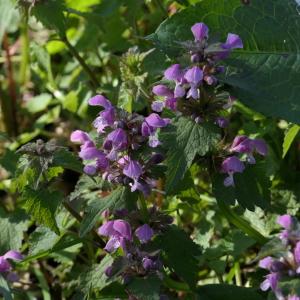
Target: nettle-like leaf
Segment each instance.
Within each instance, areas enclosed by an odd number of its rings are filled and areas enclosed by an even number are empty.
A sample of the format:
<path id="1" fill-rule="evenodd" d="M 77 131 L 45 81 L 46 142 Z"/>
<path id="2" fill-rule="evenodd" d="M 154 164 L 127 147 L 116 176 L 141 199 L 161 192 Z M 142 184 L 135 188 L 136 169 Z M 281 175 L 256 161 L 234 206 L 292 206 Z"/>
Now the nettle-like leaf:
<path id="1" fill-rule="evenodd" d="M 224 180 L 227 175 L 221 174 L 216 175 L 212 183 L 213 185 L 213 192 L 217 200 L 223 201 L 228 204 L 235 204 L 236 200 L 243 207 L 253 211 L 257 205 L 262 208 L 268 208 L 270 205 L 270 187 L 271 183 L 265 172 L 264 164 L 259 163 L 253 166 L 247 165 L 247 167 L 243 173 L 238 173 L 234 174 L 234 178 L 235 186 L 230 186 L 228 187 L 224 186 Z"/>
<path id="2" fill-rule="evenodd" d="M 37 2 L 34 6 L 32 10 L 32 12 L 37 19 L 39 21 L 47 28 L 56 30 L 59 34 L 59 35 L 64 36 L 64 35 L 66 31 L 66 21 L 63 12 L 65 8 L 63 2 L 58 0 L 51 0 L 47 1 Z M 51 14 L 48 13 L 51 12 Z"/>
<path id="3" fill-rule="evenodd" d="M 55 217 L 55 213 L 59 205 L 62 201 L 63 196 L 60 192 L 56 191 L 50 191 L 44 188 L 40 188 L 39 190 L 34 190 L 29 187 L 26 187 L 21 197 L 24 202 L 25 200 L 24 207 L 28 214 L 38 223 L 46 226 L 52 230 L 59 235 L 60 233 Z"/>
<path id="4" fill-rule="evenodd" d="M 1 207 L 0 209 L 0 229 L 1 227 L 0 234 L 0 255 L 2 255 L 6 252 L 12 249 L 19 250 L 22 244 L 24 233 L 27 229 L 28 225 L 28 219 L 24 211 L 18 210 L 13 213 L 9 213 L 5 212 Z"/>
<path id="5" fill-rule="evenodd" d="M 106 255 L 101 261 L 100 264 L 95 264 L 90 267 L 86 272 L 83 272 L 80 276 L 78 280 L 79 288 L 86 294 L 91 290 L 101 290 L 105 287 L 112 283 L 111 279 L 105 275 L 105 269 L 112 265 L 113 259 L 110 255 Z"/>
<path id="6" fill-rule="evenodd" d="M 198 124 L 192 120 L 182 117 L 171 123 L 174 124 L 173 125 L 168 132 L 164 133 L 161 139 L 163 144 L 168 151 L 166 163 L 168 168 L 166 176 L 167 179 L 166 184 L 166 190 L 168 194 L 173 190 L 184 177 L 187 170 L 188 170 L 197 154 L 203 156 L 213 149 L 219 141 L 220 137 L 219 130 L 214 125 L 206 123 L 204 124 Z"/>
<path id="7" fill-rule="evenodd" d="M 4 298 L 2 299 L 7 300 L 13 300 L 13 295 L 8 284 L 8 283 L 0 273 L 0 295 L 3 295 Z"/>
<path id="8" fill-rule="evenodd" d="M 159 292 L 160 290 L 161 280 L 156 276 L 152 275 L 145 278 L 134 278 L 132 282 L 127 287 L 131 295 L 132 295 L 138 299 L 149 300 L 159 300 L 160 298 Z"/>
<path id="9" fill-rule="evenodd" d="M 222 299 L 239 300 L 263 300 L 264 298 L 257 292 L 253 289 L 249 288 L 240 287 L 232 285 L 220 284 L 210 284 L 201 287 L 197 289 L 198 293 L 197 294 L 197 299 L 202 300 L 218 300 Z"/>
<path id="10" fill-rule="evenodd" d="M 101 213 L 105 210 L 108 209 L 112 211 L 123 208 L 131 209 L 134 208 L 137 200 L 137 193 L 133 193 L 126 187 L 119 187 L 113 191 L 107 196 L 103 198 L 99 196 L 98 192 L 91 194 L 91 199 L 94 199 L 88 204 L 87 210 L 80 227 L 80 236 L 83 236 L 89 232 L 93 227 L 96 223 L 99 218 Z"/>
<path id="11" fill-rule="evenodd" d="M 201 255 L 201 252 L 199 246 L 193 242 L 186 232 L 174 225 L 172 225 L 165 231 L 163 235 L 159 236 L 155 242 L 159 245 L 163 252 L 163 258 L 168 267 L 175 271 L 176 274 L 192 287 L 196 286 L 198 272 L 199 270 L 198 265 L 198 261 L 196 257 Z"/>
<path id="12" fill-rule="evenodd" d="M 298 4 L 293 0 L 252 0 L 245 6 L 241 0 L 205 0 L 184 10 L 163 22 L 158 28 L 154 34 L 149 37 L 156 45 L 170 55 L 175 57 L 182 50 L 178 41 L 192 40 L 190 28 L 195 22 L 204 22 L 209 26 L 211 35 L 221 34 L 221 41 L 225 41 L 228 32 L 239 34 L 244 42 L 244 49 L 233 53 L 226 62 L 229 67 L 225 75 L 221 80 L 232 87 L 232 94 L 236 95 L 244 104 L 268 116 L 279 117 L 295 123 L 300 121 L 300 106 L 298 96 L 300 92 L 299 82 L 300 78 L 300 24 Z"/>

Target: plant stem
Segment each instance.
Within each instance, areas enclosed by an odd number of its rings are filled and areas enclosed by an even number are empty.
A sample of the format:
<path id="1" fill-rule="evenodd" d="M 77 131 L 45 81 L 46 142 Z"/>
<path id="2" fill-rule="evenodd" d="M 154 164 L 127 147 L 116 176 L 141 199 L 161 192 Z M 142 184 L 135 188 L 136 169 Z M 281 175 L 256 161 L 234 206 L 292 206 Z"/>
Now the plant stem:
<path id="1" fill-rule="evenodd" d="M 264 245 L 269 240 L 265 237 L 250 225 L 246 220 L 239 216 L 227 205 L 224 202 L 219 200 L 218 202 L 217 202 L 221 212 L 222 212 L 227 219 L 228 221 L 248 235 L 256 240 L 259 244 Z"/>
<path id="2" fill-rule="evenodd" d="M 63 203 L 64 206 L 73 217 L 80 223 L 82 222 L 82 218 L 78 213 L 70 204 L 67 199 Z M 92 230 L 92 233 L 95 239 L 99 244 L 101 248 L 104 248 L 106 244 L 97 233 L 95 230 Z"/>
<path id="3" fill-rule="evenodd" d="M 242 286 L 241 274 L 240 270 L 240 266 L 239 262 L 235 262 L 234 267 L 235 271 L 235 275 L 236 285 L 238 286 Z"/>
<path id="4" fill-rule="evenodd" d="M 26 86 L 26 84 L 28 80 L 28 76 L 30 68 L 28 68 L 29 60 L 29 43 L 28 22 L 28 12 L 26 9 L 24 12 L 23 19 L 21 25 L 21 61 L 19 75 L 19 80 L 20 86 Z"/>
<path id="5" fill-rule="evenodd" d="M 139 208 L 141 211 L 145 222 L 147 222 L 149 218 L 149 215 L 146 202 L 144 197 L 142 195 L 138 198 L 139 204 Z"/>
<path id="6" fill-rule="evenodd" d="M 84 60 L 77 51 L 75 47 L 73 47 L 66 36 L 62 36 L 61 39 L 65 44 L 71 53 L 77 60 L 84 70 L 91 80 L 94 91 L 96 91 L 96 90 L 100 85 L 94 73 L 93 72 L 85 62 Z"/>
<path id="7" fill-rule="evenodd" d="M 7 106 L 6 110 L 8 114 L 6 117 L 6 122 L 10 122 L 6 124 L 5 124 L 7 129 L 11 129 L 11 130 L 10 134 L 14 136 L 18 135 L 17 109 L 17 99 L 16 88 L 14 79 L 13 68 L 12 63 L 10 57 L 10 52 L 8 38 L 6 33 L 5 32 L 3 39 L 3 47 L 6 54 L 7 74 L 8 85 L 8 89 L 10 101 L 6 102 Z"/>
<path id="8" fill-rule="evenodd" d="M 190 291 L 189 285 L 183 282 L 179 282 L 172 279 L 166 275 L 165 274 L 163 281 L 164 285 L 169 288 L 178 291 L 186 291 L 186 292 Z"/>

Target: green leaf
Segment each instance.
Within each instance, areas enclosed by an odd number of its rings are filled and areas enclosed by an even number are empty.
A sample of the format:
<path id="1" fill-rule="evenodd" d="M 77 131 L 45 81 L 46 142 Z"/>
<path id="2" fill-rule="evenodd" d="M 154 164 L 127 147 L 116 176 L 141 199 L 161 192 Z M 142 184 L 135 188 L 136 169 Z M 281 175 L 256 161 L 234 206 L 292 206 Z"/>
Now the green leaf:
<path id="1" fill-rule="evenodd" d="M 26 105 L 27 110 L 31 113 L 36 113 L 46 109 L 47 107 L 50 103 L 52 99 L 52 97 L 50 94 L 44 93 L 34 97 L 27 102 Z"/>
<path id="2" fill-rule="evenodd" d="M 63 100 L 63 108 L 68 110 L 73 113 L 75 113 L 77 111 L 78 105 L 78 96 L 76 92 L 72 91 L 70 91 L 65 97 Z"/>
<path id="3" fill-rule="evenodd" d="M 39 21 L 47 28 L 56 30 L 57 32 L 60 36 L 64 36 L 64 35 L 66 31 L 65 18 L 63 13 L 64 7 L 64 5 L 62 1 L 58 0 L 49 0 L 45 2 L 39 2 L 35 3 L 34 8 L 33 6 L 32 13 L 34 14 L 38 21 Z"/>
<path id="4" fill-rule="evenodd" d="M 1 0 L 0 5 L 0 43 L 2 46 L 2 42 L 3 36 L 6 30 L 8 30 L 13 17 L 15 13 L 15 6 L 14 1 L 10 0 Z M 1 49 L 1 45 L 0 47 Z"/>
<path id="5" fill-rule="evenodd" d="M 48 228 L 46 227 L 40 226 L 30 235 L 29 242 L 30 246 L 29 247 L 29 256 L 32 256 L 44 251 L 46 251 L 50 249 L 60 240 L 60 236 Z"/>
<path id="6" fill-rule="evenodd" d="M 101 260 L 100 264 L 95 264 L 85 272 L 82 273 L 79 278 L 79 285 L 80 289 L 87 293 L 91 290 L 101 290 L 112 282 L 112 280 L 105 275 L 105 271 L 107 267 L 111 266 L 113 262 L 113 258 L 109 255 L 108 254 Z"/>
<path id="7" fill-rule="evenodd" d="M 160 290 L 161 280 L 156 276 L 152 275 L 144 278 L 134 278 L 132 282 L 128 285 L 128 289 L 132 295 L 136 297 L 137 299 L 150 300 L 159 300 L 160 298 L 159 292 Z"/>
<path id="8" fill-rule="evenodd" d="M 216 175 L 213 181 L 213 192 L 217 200 L 224 201 L 225 203 L 233 205 L 235 202 L 237 200 L 241 206 L 248 209 L 252 211 L 258 206 L 264 208 L 268 208 L 270 205 L 270 181 L 265 172 L 264 164 L 259 163 L 255 165 L 248 165 L 243 173 L 238 173 L 234 174 L 234 178 L 235 186 L 231 186 L 227 187 L 223 184 L 226 175 L 220 174 Z"/>
<path id="9" fill-rule="evenodd" d="M 163 257 L 167 265 L 176 272 L 176 274 L 192 287 L 196 286 L 198 272 L 199 270 L 197 265 L 198 263 L 196 257 L 201 255 L 201 251 L 197 244 L 195 244 L 185 231 L 173 225 L 165 231 L 163 235 L 157 237 L 156 243 L 158 244 L 164 253 Z"/>
<path id="10" fill-rule="evenodd" d="M 9 286 L 7 282 L 0 273 L 0 295 L 3 295 L 4 298 L 2 299 L 7 300 L 13 300 L 14 298 Z"/>
<path id="11" fill-rule="evenodd" d="M 137 193 L 132 193 L 128 188 L 124 187 L 119 187 L 113 191 L 107 196 L 102 199 L 99 197 L 98 192 L 94 195 L 94 199 L 90 202 L 85 215 L 83 219 L 81 224 L 79 233 L 81 237 L 88 233 L 93 227 L 99 218 L 102 212 L 107 209 L 114 211 L 115 209 L 128 208 L 130 209 L 134 207 L 137 200 Z"/>
<path id="12" fill-rule="evenodd" d="M 218 130 L 215 126 L 206 123 L 200 125 L 193 121 L 183 117 L 182 117 L 173 123 L 175 128 L 162 136 L 162 142 L 168 151 L 167 159 L 166 163 L 168 167 L 166 178 L 167 178 L 166 185 L 166 190 L 169 194 L 174 189 L 183 178 L 186 172 L 192 163 L 197 154 L 203 156 L 209 152 L 216 145 L 220 138 Z"/>
<path id="13" fill-rule="evenodd" d="M 299 8 L 295 0 L 263 0 L 251 0 L 249 4 L 245 5 L 239 0 L 205 0 L 200 3 L 179 12 L 161 24 L 153 35 L 149 37 L 156 45 L 170 55 L 174 57 L 183 50 L 177 42 L 193 39 L 190 27 L 197 22 L 204 22 L 210 27 L 210 36 L 222 35 L 220 41 L 224 41 L 228 32 L 239 34 L 244 42 L 244 50 L 236 51 L 227 62 L 230 67 L 222 80 L 232 86 L 232 93 L 238 97 L 244 104 L 266 115 L 285 119 L 294 123 L 298 123 L 300 119 L 300 106 L 298 98 L 300 91 L 299 81 L 300 53 L 299 55 L 300 41 Z"/>
<path id="14" fill-rule="evenodd" d="M 51 65 L 51 58 L 47 50 L 43 47 L 34 42 L 34 43 L 31 44 L 31 48 L 34 55 L 38 63 L 44 70 L 47 74 L 48 79 L 50 83 L 54 88 L 55 86 L 55 82 L 54 82 L 52 70 Z"/>
<path id="15" fill-rule="evenodd" d="M 82 173 L 83 168 L 82 164 L 78 158 L 71 152 L 66 149 L 61 149 L 57 151 L 56 151 L 53 158 L 53 165 L 56 166 L 60 166 L 66 169 L 69 169 L 79 173 Z"/>
<path id="16" fill-rule="evenodd" d="M 238 300 L 242 299 L 243 300 L 263 300 L 264 298 L 257 293 L 254 289 L 235 286 L 234 285 L 218 284 L 210 284 L 201 287 L 197 289 L 197 299 L 202 300 L 218 300 L 223 299 Z"/>
<path id="17" fill-rule="evenodd" d="M 46 226 L 52 230 L 59 235 L 60 233 L 55 217 L 55 213 L 58 207 L 62 200 L 63 195 L 59 192 L 56 191 L 52 192 L 46 189 L 42 188 L 38 190 L 34 190 L 27 186 L 22 194 L 22 198 L 25 202 L 24 207 L 29 215 L 38 223 Z"/>
<path id="18" fill-rule="evenodd" d="M 293 125 L 293 126 L 289 128 L 285 135 L 283 145 L 283 153 L 282 157 L 283 159 L 286 155 L 290 147 L 297 135 L 300 129 L 300 126 L 296 125 Z"/>
<path id="19" fill-rule="evenodd" d="M 20 156 L 19 154 L 15 152 L 8 149 L 7 149 L 4 154 L 0 159 L 0 166 L 1 166 L 11 173 L 13 175 L 15 172 L 17 167 L 17 163 Z"/>
<path id="20" fill-rule="evenodd" d="M 24 211 L 18 210 L 13 213 L 9 213 L 0 208 L 0 253 L 2 255 L 6 252 L 12 249 L 17 250 L 21 249 L 22 242 L 24 235 L 24 233 L 27 229 L 28 223 L 28 219 L 26 216 Z"/>

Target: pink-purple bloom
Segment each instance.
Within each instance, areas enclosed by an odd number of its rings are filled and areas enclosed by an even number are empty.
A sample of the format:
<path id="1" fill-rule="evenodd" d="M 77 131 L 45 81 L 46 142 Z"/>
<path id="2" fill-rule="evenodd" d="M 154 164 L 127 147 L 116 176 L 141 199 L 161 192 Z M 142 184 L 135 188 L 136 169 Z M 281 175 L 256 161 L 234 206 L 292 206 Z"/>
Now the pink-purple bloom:
<path id="1" fill-rule="evenodd" d="M 110 238 L 106 245 L 104 249 L 109 252 L 113 252 L 120 247 L 125 251 L 126 249 L 126 241 L 130 241 L 132 240 L 132 236 L 130 224 L 124 220 L 118 219 L 119 220 L 109 221 L 102 225 L 98 230 L 99 235 L 102 235 Z"/>
<path id="2" fill-rule="evenodd" d="M 207 39 L 208 38 L 208 34 L 209 30 L 206 24 L 202 23 L 195 23 L 191 28 L 191 30 L 194 36 L 195 40 L 196 41 L 200 41 L 200 43 L 203 39 Z"/>
<path id="3" fill-rule="evenodd" d="M 13 260 L 18 261 L 23 259 L 23 257 L 21 253 L 15 250 L 11 250 L 7 252 L 2 256 L 0 256 L 0 273 L 2 273 L 7 272 L 11 270 L 11 264 L 10 264 L 9 260 Z"/>
<path id="4" fill-rule="evenodd" d="M 148 224 L 144 224 L 136 229 L 135 234 L 137 236 L 141 243 L 146 243 L 151 240 L 152 236 L 154 235 L 154 231 L 153 230 Z"/>
<path id="5" fill-rule="evenodd" d="M 238 158 L 236 156 L 232 156 L 227 158 L 223 161 L 221 168 L 221 171 L 228 174 L 228 177 L 225 178 L 224 183 L 225 186 L 234 186 L 234 181 L 233 174 L 236 173 L 241 173 L 244 171 L 245 167 L 244 163 Z"/>

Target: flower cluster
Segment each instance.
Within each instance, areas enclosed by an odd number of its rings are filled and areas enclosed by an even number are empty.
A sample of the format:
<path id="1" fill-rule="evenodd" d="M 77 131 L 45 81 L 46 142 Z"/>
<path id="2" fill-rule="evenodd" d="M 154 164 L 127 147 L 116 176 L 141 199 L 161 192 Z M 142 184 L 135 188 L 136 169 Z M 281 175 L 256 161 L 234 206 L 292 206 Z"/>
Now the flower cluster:
<path id="1" fill-rule="evenodd" d="M 121 211 L 115 213 L 114 217 L 118 217 L 120 219 L 109 220 L 100 227 L 98 231 L 99 235 L 108 237 L 108 241 L 104 249 L 111 254 L 118 249 L 122 249 L 123 256 L 118 256 L 112 265 L 107 268 L 105 273 L 109 277 L 117 275 L 121 275 L 126 282 L 133 276 L 145 276 L 150 273 L 154 273 L 161 277 L 162 265 L 159 254 L 160 250 L 158 249 L 153 249 L 150 243 L 154 236 L 161 233 L 172 221 L 172 218 L 159 212 L 154 206 L 148 210 L 147 223 L 144 223 L 141 215 L 139 211 L 128 212 Z M 120 261 L 122 261 L 122 268 L 120 271 Z"/>
<path id="2" fill-rule="evenodd" d="M 162 97 L 163 101 L 159 100 L 152 103 L 152 109 L 157 112 L 162 111 L 164 107 L 193 118 L 197 122 L 202 122 L 205 120 L 213 120 L 218 125 L 223 128 L 228 126 L 228 120 L 219 114 L 222 110 L 230 108 L 235 99 L 227 94 L 218 92 L 218 81 L 216 76 L 225 71 L 224 67 L 219 65 L 221 60 L 227 58 L 232 50 L 238 48 L 243 48 L 243 44 L 239 36 L 235 34 L 229 33 L 225 43 L 209 43 L 208 34 L 209 28 L 203 23 L 196 23 L 190 28 L 194 36 L 194 41 L 185 42 L 184 46 L 188 48 L 191 60 L 191 64 L 187 66 L 176 64 L 169 67 L 164 73 L 164 79 L 168 81 L 169 85 L 160 84 L 153 87 L 153 93 L 157 96 Z"/>
<path id="3" fill-rule="evenodd" d="M 11 273 L 12 266 L 9 260 L 13 260 L 18 261 L 23 259 L 23 257 L 21 253 L 17 251 L 13 250 L 10 250 L 2 256 L 0 256 L 0 273 L 8 274 L 7 275 L 7 279 L 11 280 L 9 281 L 14 281 L 18 280 L 18 276 L 14 273 Z"/>
<path id="4" fill-rule="evenodd" d="M 257 153 L 263 156 L 266 156 L 268 152 L 268 148 L 264 140 L 260 139 L 251 139 L 246 136 L 242 135 L 240 136 L 236 136 L 232 144 L 229 149 L 230 156 L 225 159 L 222 163 L 221 168 L 221 172 L 229 175 L 225 178 L 224 183 L 225 186 L 234 186 L 234 179 L 233 177 L 234 173 L 242 173 L 245 168 L 245 162 L 251 164 L 257 163 L 254 157 L 254 153 Z M 236 156 L 239 155 L 240 157 Z"/>
<path id="5" fill-rule="evenodd" d="M 71 136 L 71 141 L 81 144 L 81 149 L 79 153 L 80 158 L 86 162 L 84 169 L 85 173 L 91 175 L 102 174 L 102 177 L 110 182 L 119 184 L 130 185 L 132 191 L 138 190 L 142 191 L 145 195 L 149 194 L 155 182 L 151 173 L 151 167 L 160 163 L 163 161 L 163 156 L 159 153 L 153 151 L 160 143 L 157 137 L 158 130 L 168 125 L 170 120 L 165 118 L 161 118 L 158 114 L 152 113 L 147 117 L 134 113 L 131 114 L 115 107 L 103 95 L 97 95 L 89 100 L 89 105 L 94 106 L 100 106 L 104 108 L 99 114 L 93 123 L 98 133 L 98 143 L 87 133 L 80 130 L 74 131 Z M 139 150 L 143 150 L 143 154 L 147 153 L 143 156 Z"/>
<path id="6" fill-rule="evenodd" d="M 282 251 L 279 252 L 276 257 L 267 256 L 259 262 L 259 266 L 271 272 L 264 278 L 266 278 L 261 285 L 261 289 L 264 291 L 271 289 L 279 300 L 300 300 L 300 295 L 293 290 L 286 290 L 286 288 L 281 288 L 279 283 L 285 281 L 287 282 L 295 278 L 299 278 L 300 274 L 300 225 L 296 219 L 289 215 L 285 215 L 278 217 L 277 222 L 284 228 L 279 235 L 279 239 L 281 240 Z"/>

